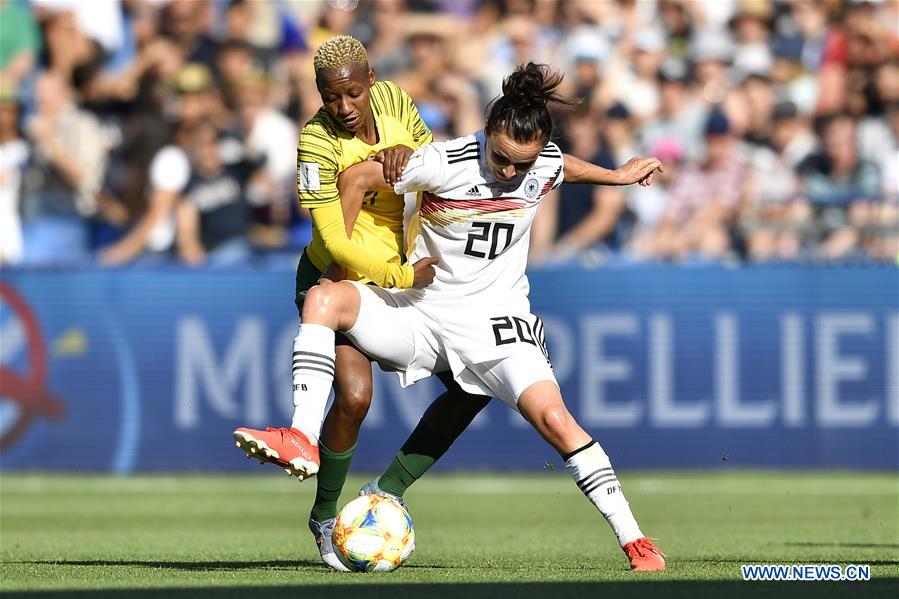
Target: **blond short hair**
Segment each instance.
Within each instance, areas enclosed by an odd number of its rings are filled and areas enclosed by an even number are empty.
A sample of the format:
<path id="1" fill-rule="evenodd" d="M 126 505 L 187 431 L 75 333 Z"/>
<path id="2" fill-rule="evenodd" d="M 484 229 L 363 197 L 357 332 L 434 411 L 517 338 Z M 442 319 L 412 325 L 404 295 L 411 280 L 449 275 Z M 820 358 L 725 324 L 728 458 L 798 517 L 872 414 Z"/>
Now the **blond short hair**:
<path id="1" fill-rule="evenodd" d="M 368 66 L 367 52 L 361 42 L 352 36 L 341 35 L 328 39 L 316 50 L 313 63 L 316 72 L 323 70 L 337 70 L 355 64 L 363 66 Z"/>

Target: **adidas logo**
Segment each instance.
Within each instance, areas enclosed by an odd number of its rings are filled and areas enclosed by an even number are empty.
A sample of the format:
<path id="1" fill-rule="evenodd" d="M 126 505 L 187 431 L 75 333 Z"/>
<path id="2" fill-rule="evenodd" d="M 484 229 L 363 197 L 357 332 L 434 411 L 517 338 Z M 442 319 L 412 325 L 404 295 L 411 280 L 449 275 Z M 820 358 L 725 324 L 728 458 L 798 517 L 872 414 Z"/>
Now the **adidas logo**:
<path id="1" fill-rule="evenodd" d="M 478 186 L 475 186 L 470 189 L 464 194 L 467 197 L 478 197 L 482 194 L 481 193 L 479 189 Z"/>

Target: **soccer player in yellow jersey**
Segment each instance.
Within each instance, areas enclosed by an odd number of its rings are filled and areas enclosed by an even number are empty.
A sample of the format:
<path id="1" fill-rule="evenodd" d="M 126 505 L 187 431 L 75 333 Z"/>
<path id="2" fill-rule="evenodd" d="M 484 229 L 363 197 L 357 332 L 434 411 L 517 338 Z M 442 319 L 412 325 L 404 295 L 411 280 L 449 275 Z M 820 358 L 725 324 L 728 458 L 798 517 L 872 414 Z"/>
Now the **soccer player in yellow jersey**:
<path id="1" fill-rule="evenodd" d="M 296 303 L 301 312 L 306 291 L 319 282 L 332 264 L 343 266 L 348 279 L 401 288 L 428 285 L 434 278 L 433 258 L 425 258 L 412 265 L 406 264 L 403 244 L 403 198 L 390 190 L 368 193 L 353 224 L 345 222 L 337 184 L 338 174 L 354 164 L 371 159 L 382 162 L 385 180 L 391 183 L 399 179 L 413 150 L 433 140 L 410 97 L 393 82 L 376 82 L 363 45 L 350 36 L 339 36 L 326 41 L 314 54 L 314 68 L 323 106 L 302 129 L 297 150 L 297 181 L 300 204 L 309 209 L 313 222 L 313 238 L 300 259 L 296 281 Z M 295 412 L 291 428 L 269 428 L 264 431 L 240 427 L 233 434 L 238 446 L 251 457 L 278 465 L 301 481 L 318 473 L 316 497 L 309 523 L 325 562 L 334 569 L 345 569 L 332 552 L 330 537 L 340 492 L 345 481 L 360 428 L 372 398 L 371 360 L 344 338 L 337 337 L 336 347 L 323 354 L 316 329 L 301 325 L 294 343 L 293 364 Z M 464 393 L 448 374 L 438 376 L 448 390 L 426 413 L 427 447 L 416 447 L 424 471 L 443 454 L 490 398 Z M 327 396 L 307 387 L 318 383 L 330 387 L 333 375 L 335 400 L 322 425 L 323 404 L 310 401 L 309 396 Z M 328 377 L 296 383 L 298 374 L 327 373 Z"/>

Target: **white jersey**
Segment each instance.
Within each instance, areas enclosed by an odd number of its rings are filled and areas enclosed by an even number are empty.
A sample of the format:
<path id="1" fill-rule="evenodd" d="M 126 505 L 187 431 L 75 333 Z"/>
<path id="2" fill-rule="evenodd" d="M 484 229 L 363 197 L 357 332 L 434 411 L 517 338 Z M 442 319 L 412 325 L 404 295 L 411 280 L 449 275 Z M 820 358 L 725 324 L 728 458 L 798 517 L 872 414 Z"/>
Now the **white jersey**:
<path id="1" fill-rule="evenodd" d="M 473 135 L 421 147 L 412 155 L 401 179 L 394 187 L 396 193 L 421 192 L 420 209 L 413 223 L 409 256 L 410 264 L 429 256 L 439 258 L 433 283 L 424 289 L 413 291 L 418 300 L 444 302 L 476 297 L 479 302 L 498 300 L 503 303 L 525 302 L 529 288 L 525 273 L 530 239 L 530 230 L 538 205 L 547 192 L 559 186 L 563 180 L 563 155 L 556 144 L 548 143 L 529 171 L 509 182 L 497 181 L 486 162 L 485 133 L 481 131 Z"/>
<path id="2" fill-rule="evenodd" d="M 361 297 L 358 319 L 345 335 L 387 369 L 396 370 L 403 386 L 448 369 L 466 392 L 494 396 L 515 407 L 521 393 L 536 381 L 555 381 L 544 342 L 543 323 L 531 313 L 527 295 L 529 287 L 525 273 L 531 225 L 540 202 L 547 192 L 563 183 L 563 157 L 555 143 L 546 145 L 529 171 L 507 183 L 495 180 L 486 164 L 485 135 L 481 132 L 471 136 L 424 146 L 412 155 L 400 181 L 395 186 L 396 193 L 422 192 L 417 228 L 413 233 L 409 258 L 413 262 L 429 256 L 438 258 L 435 281 L 424 289 L 383 289 L 356 283 Z"/>

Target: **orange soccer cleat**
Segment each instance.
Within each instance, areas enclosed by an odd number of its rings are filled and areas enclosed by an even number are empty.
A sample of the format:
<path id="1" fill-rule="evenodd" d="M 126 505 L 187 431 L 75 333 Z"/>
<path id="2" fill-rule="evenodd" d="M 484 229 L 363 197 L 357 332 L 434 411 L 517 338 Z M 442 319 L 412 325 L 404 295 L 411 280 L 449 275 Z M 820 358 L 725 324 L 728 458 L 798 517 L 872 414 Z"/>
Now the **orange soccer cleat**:
<path id="1" fill-rule="evenodd" d="M 262 463 L 268 462 L 284 468 L 289 476 L 295 475 L 300 482 L 315 475 L 318 471 L 320 462 L 318 445 L 312 443 L 302 432 L 292 428 L 268 428 L 264 431 L 242 427 L 235 430 L 233 434 L 237 446 L 246 453 L 247 458 L 256 458 Z"/>
<path id="2" fill-rule="evenodd" d="M 623 549 L 630 561 L 631 569 L 635 571 L 647 572 L 654 571 L 662 571 L 665 567 L 665 560 L 666 554 L 653 545 L 652 541 L 658 539 L 652 539 L 643 537 L 624 545 Z"/>

